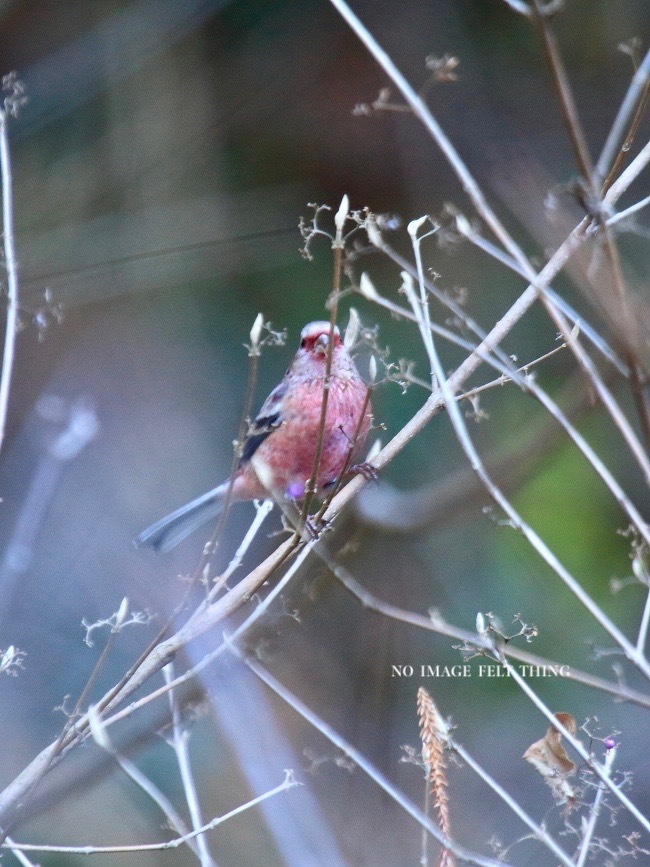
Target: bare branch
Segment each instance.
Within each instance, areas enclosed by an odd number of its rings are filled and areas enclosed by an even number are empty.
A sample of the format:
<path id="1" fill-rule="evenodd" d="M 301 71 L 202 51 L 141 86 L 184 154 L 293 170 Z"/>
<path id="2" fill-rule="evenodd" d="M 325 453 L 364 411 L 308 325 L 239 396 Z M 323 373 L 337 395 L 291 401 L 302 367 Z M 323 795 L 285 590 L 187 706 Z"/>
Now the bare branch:
<path id="1" fill-rule="evenodd" d="M 0 379 L 0 452 L 4 441 L 8 411 L 9 395 L 13 369 L 19 304 L 17 266 L 15 251 L 13 209 L 12 172 L 10 151 L 7 126 L 7 110 L 5 106 L 0 112 L 0 169 L 2 176 L 2 209 L 4 256 L 4 263 L 7 275 L 7 313 L 4 346 Z"/>

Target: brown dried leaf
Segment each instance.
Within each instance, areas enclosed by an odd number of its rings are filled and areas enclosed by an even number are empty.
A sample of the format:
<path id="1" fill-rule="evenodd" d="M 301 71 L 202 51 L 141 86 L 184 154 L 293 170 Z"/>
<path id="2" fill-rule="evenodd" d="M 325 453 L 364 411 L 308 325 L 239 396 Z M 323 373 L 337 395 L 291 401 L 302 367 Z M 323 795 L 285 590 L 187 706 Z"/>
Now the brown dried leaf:
<path id="1" fill-rule="evenodd" d="M 532 764 L 542 776 L 551 789 L 557 803 L 572 803 L 575 799 L 575 793 L 565 778 L 575 771 L 576 766 L 569 758 L 564 749 L 561 742 L 561 735 L 555 727 L 551 726 L 547 731 L 545 736 L 531 745 L 524 754 L 523 758 Z M 577 729 L 576 721 L 571 715 L 564 713 L 556 713 L 554 717 L 573 735 Z"/>

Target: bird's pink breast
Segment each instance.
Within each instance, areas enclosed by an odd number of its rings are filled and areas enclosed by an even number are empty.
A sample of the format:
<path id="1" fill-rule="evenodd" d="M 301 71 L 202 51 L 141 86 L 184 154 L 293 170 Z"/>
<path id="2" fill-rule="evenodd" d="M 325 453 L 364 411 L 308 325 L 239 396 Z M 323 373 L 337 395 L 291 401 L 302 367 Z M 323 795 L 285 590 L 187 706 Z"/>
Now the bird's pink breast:
<path id="1" fill-rule="evenodd" d="M 297 490 L 302 490 L 312 474 L 319 436 L 323 390 L 323 378 L 318 378 L 297 383 L 283 401 L 281 426 L 261 444 L 255 455 L 255 466 L 262 464 L 272 481 L 274 489 L 295 497 Z M 366 406 L 364 419 L 360 421 L 366 398 L 366 386 L 360 378 L 346 378 L 332 376 L 317 484 L 319 489 L 336 480 L 348 457 L 351 444 L 357 436 L 351 459 L 352 463 L 364 443 L 370 424 L 370 407 Z"/>

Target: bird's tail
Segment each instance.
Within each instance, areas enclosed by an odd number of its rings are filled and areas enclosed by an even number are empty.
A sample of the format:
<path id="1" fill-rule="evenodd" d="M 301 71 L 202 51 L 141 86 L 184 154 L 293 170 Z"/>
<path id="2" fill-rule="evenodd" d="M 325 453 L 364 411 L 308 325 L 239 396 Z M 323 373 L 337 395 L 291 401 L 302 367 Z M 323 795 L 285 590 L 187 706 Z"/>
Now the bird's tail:
<path id="1" fill-rule="evenodd" d="M 197 528 L 220 513 L 224 504 L 224 496 L 227 487 L 227 483 L 210 491 L 176 510 L 147 528 L 136 538 L 135 543 L 137 547 L 148 545 L 161 552 L 168 552 L 182 541 Z"/>

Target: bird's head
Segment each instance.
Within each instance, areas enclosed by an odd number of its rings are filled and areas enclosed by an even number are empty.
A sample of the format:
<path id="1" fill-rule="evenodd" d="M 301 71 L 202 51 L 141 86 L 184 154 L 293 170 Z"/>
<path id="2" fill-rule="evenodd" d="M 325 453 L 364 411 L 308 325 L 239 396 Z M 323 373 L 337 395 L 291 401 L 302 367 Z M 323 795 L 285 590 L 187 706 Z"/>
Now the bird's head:
<path id="1" fill-rule="evenodd" d="M 320 358 L 324 360 L 327 356 L 327 352 L 330 339 L 333 339 L 333 349 L 343 345 L 337 325 L 332 330 L 328 321 L 316 321 L 308 324 L 303 328 L 301 334 L 300 349 L 308 353 L 311 357 Z"/>

